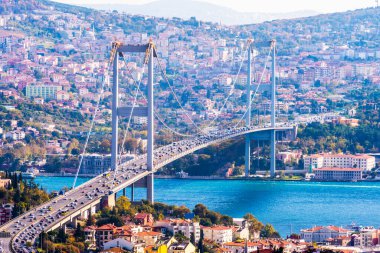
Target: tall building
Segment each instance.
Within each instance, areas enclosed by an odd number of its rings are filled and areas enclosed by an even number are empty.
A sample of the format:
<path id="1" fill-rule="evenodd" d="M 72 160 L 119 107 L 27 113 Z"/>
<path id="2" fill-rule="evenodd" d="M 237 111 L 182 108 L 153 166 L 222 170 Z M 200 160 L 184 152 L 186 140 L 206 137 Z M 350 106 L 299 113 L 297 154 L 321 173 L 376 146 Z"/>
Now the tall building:
<path id="1" fill-rule="evenodd" d="M 41 97 L 45 99 L 54 99 L 56 98 L 56 94 L 57 92 L 62 90 L 62 86 L 52 85 L 27 85 L 25 88 L 25 96 L 29 98 L 36 97 Z"/>

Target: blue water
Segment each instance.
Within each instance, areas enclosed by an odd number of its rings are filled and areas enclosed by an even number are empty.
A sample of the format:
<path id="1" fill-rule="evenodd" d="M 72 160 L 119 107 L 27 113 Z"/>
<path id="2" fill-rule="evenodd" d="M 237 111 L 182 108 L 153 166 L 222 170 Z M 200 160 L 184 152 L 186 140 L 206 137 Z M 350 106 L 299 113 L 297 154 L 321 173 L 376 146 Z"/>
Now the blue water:
<path id="1" fill-rule="evenodd" d="M 364 225 L 380 226 L 380 183 L 359 182 L 355 183 L 347 182 L 343 183 L 325 182 L 294 182 L 272 181 L 224 180 L 195 180 L 173 179 L 155 179 L 155 200 L 169 204 L 184 205 L 191 209 L 198 203 L 203 203 L 211 209 L 235 217 L 242 217 L 245 213 L 250 212 L 263 222 L 273 224 L 283 237 L 292 232 L 297 232 L 301 229 L 317 225 L 347 225 L 353 222 Z M 58 190 L 65 186 L 72 186 L 73 178 L 52 177 L 54 178 L 37 177 L 35 181 L 49 191 Z M 142 188 L 136 192 L 137 198 L 142 198 L 145 193 Z M 78 184 L 90 179 L 87 178 L 78 178 Z"/>

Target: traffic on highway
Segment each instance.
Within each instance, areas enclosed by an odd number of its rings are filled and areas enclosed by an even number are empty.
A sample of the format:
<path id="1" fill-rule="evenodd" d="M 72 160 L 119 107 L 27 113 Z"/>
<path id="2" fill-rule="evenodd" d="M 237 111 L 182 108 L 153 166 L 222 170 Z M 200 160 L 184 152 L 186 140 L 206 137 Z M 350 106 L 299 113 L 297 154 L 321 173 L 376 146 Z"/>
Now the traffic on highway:
<path id="1" fill-rule="evenodd" d="M 91 210 L 91 205 L 99 202 L 102 197 L 110 195 L 127 187 L 152 172 L 148 170 L 146 160 L 146 154 L 138 156 L 134 159 L 118 166 L 118 170 L 114 171 L 109 171 L 92 179 L 76 188 L 71 190 L 24 214 L 14 219 L 0 227 L 0 231 L 9 233 L 11 237 L 2 239 L 3 250 L 14 252 L 23 252 L 27 253 L 36 252 L 35 244 L 38 242 L 40 234 L 48 231 L 55 225 L 74 214 L 80 216 L 84 211 Z M 172 143 L 154 150 L 154 171 L 178 158 L 202 148 L 208 145 L 251 132 L 271 129 L 269 125 L 258 126 L 237 128 L 229 128 L 223 131 L 217 131 L 202 135 L 196 136 L 192 139 L 188 139 Z M 289 128 L 293 126 L 289 123 L 277 124 L 275 128 Z M 75 213 L 80 210 L 78 214 Z"/>

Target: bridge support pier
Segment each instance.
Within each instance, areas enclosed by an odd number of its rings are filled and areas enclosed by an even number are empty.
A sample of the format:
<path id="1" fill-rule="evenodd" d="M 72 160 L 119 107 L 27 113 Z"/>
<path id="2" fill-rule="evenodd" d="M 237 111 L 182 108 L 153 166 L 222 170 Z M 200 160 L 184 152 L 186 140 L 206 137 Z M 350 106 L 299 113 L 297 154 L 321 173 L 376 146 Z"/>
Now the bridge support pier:
<path id="1" fill-rule="evenodd" d="M 274 130 L 271 131 L 270 148 L 270 175 L 271 177 L 275 177 L 276 167 L 276 131 Z"/>
<path id="2" fill-rule="evenodd" d="M 126 194 L 126 188 L 123 188 L 123 195 L 125 198 Z"/>
<path id="3" fill-rule="evenodd" d="M 250 173 L 250 164 L 251 166 L 250 159 L 250 146 L 251 140 L 249 135 L 246 135 L 245 138 L 245 177 L 249 177 Z"/>
<path id="4" fill-rule="evenodd" d="M 101 202 L 101 209 L 105 207 L 113 208 L 116 204 L 116 194 L 114 193 L 112 194 L 111 194 L 107 196 L 102 197 Z"/>

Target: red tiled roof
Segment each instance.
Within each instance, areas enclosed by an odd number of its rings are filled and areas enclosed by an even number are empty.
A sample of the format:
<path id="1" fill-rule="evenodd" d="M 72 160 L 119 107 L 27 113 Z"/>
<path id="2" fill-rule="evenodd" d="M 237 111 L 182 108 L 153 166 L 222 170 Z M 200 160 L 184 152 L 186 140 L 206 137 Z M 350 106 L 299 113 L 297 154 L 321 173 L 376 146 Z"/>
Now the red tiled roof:
<path id="1" fill-rule="evenodd" d="M 215 226 L 211 227 L 203 227 L 203 229 L 218 230 L 232 230 L 232 229 L 231 227 L 221 226 Z"/>
<path id="2" fill-rule="evenodd" d="M 96 228 L 96 230 L 113 230 L 117 228 L 115 225 L 111 224 L 106 224 L 100 227 Z"/>
<path id="3" fill-rule="evenodd" d="M 241 247 L 245 247 L 245 242 L 226 242 L 228 243 L 224 243 L 223 246 L 230 246 Z M 258 243 L 253 242 L 249 242 L 247 243 L 248 247 L 260 246 L 260 244 Z"/>
<path id="4" fill-rule="evenodd" d="M 135 234 L 138 236 L 157 236 L 163 234 L 159 232 L 150 231 L 148 232 L 139 232 Z"/>

